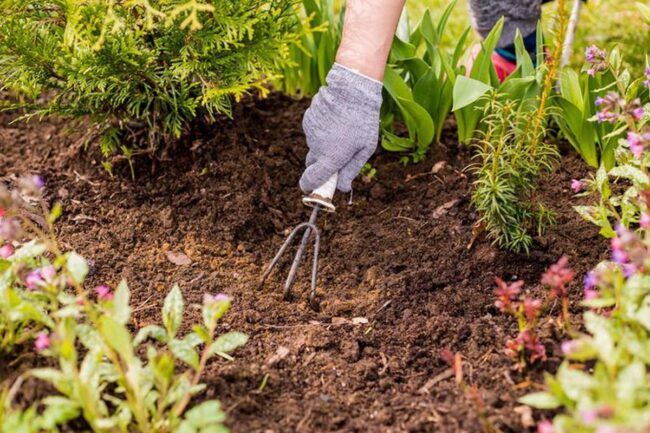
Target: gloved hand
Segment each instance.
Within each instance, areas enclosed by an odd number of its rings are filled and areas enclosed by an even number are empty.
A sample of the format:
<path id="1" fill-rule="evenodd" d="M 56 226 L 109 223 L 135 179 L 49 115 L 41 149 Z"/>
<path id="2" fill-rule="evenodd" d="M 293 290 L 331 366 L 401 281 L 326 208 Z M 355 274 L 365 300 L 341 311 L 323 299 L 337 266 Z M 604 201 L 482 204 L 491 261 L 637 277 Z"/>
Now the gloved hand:
<path id="1" fill-rule="evenodd" d="M 352 182 L 376 149 L 378 142 L 380 114 L 383 84 L 336 63 L 330 71 L 326 79 L 327 85 L 322 87 L 314 98 L 303 119 L 303 127 L 309 149 L 306 159 L 306 168 L 300 180 L 300 187 L 306 193 L 311 192 L 326 182 L 334 173 L 339 172 L 337 188 L 344 193 L 350 191 Z"/>

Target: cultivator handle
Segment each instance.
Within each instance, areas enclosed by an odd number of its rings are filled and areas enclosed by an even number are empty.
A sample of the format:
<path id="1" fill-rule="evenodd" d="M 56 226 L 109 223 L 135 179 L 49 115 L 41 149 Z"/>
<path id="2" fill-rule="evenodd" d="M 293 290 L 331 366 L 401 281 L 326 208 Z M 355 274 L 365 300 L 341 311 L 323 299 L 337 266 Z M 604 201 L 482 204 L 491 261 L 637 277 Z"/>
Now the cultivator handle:
<path id="1" fill-rule="evenodd" d="M 325 183 L 308 195 L 303 197 L 303 204 L 310 207 L 318 207 L 328 212 L 335 212 L 336 209 L 332 202 L 332 199 L 336 190 L 338 177 L 338 173 L 334 173 Z"/>

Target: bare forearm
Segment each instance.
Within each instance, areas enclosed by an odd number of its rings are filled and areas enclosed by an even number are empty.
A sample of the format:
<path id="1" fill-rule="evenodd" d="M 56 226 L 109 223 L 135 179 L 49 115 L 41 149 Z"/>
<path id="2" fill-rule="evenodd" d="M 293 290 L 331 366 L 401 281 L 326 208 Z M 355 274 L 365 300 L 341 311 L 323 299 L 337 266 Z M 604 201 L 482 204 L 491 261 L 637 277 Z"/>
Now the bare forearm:
<path id="1" fill-rule="evenodd" d="M 394 35 L 405 0 L 348 0 L 347 3 L 341 44 L 337 53 L 336 62 L 375 80 L 383 80 L 384 70 Z"/>

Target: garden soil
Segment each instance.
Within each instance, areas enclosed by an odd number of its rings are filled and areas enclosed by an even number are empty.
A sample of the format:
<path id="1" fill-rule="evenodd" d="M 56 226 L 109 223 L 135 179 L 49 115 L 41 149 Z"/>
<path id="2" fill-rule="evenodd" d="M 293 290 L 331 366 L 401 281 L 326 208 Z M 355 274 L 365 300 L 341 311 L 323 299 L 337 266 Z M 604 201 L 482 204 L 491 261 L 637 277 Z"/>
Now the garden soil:
<path id="1" fill-rule="evenodd" d="M 549 359 L 520 374 L 502 351 L 505 340 L 516 335 L 516 324 L 494 307 L 494 278 L 524 279 L 532 294 L 541 295 L 540 277 L 546 267 L 567 254 L 578 275 L 570 291 L 575 320 L 579 319 L 582 275 L 606 255 L 606 242 L 571 209 L 575 201 L 568 187 L 571 179 L 588 174 L 579 158 L 565 148 L 560 166 L 543 180 L 536 195 L 557 213 L 557 224 L 535 242 L 529 257 L 501 251 L 482 235 L 469 247 L 477 216 L 470 206 L 472 152 L 457 143 L 452 120 L 446 126 L 441 145 L 434 145 L 425 162 L 403 166 L 397 156 L 380 151 L 372 162 L 378 173 L 370 180 L 356 182 L 353 198 L 340 194 L 336 199 L 338 213 L 321 216 L 322 244 L 318 286 L 319 312 L 306 305 L 309 263 L 303 265 L 292 302 L 283 301 L 281 284 L 291 253 L 262 289 L 257 287 L 259 278 L 291 227 L 309 218 L 297 186 L 306 150 L 300 119 L 309 102 L 274 96 L 264 101 L 248 101 L 235 107 L 234 120 L 218 119 L 215 124 L 196 128 L 154 165 L 147 159 L 136 160 L 134 181 L 125 161 L 117 161 L 113 178 L 102 167 L 96 150 L 84 151 L 79 139 L 89 127 L 56 120 L 10 123 L 17 115 L 9 113 L 0 118 L 0 178 L 7 180 L 24 173 L 40 173 L 46 179 L 48 200 L 62 202 L 65 212 L 56 229 L 64 247 L 78 251 L 92 262 L 91 284 L 115 284 L 126 278 L 132 291 L 134 311 L 131 330 L 160 321 L 160 309 L 167 291 L 178 282 L 188 305 L 201 303 L 204 293 L 226 293 L 233 297 L 233 307 L 220 329 L 248 332 L 250 343 L 234 353 L 234 361 L 212 360 L 205 375 L 206 390 L 199 398 L 220 398 L 234 433 L 329 432 L 482 432 L 477 406 L 456 384 L 440 354 L 445 349 L 463 354 L 465 381 L 476 385 L 490 423 L 503 432 L 532 431 L 530 414 L 516 402 L 519 396 L 539 389 L 543 369 L 555 369 L 559 362 L 559 336 L 550 320 L 543 325 Z M 35 362 L 27 349 L 22 357 L 0 369 L 0 379 L 10 379 Z M 188 306 L 185 330 L 199 317 L 197 309 Z M 43 391 L 31 382 L 22 399 Z"/>

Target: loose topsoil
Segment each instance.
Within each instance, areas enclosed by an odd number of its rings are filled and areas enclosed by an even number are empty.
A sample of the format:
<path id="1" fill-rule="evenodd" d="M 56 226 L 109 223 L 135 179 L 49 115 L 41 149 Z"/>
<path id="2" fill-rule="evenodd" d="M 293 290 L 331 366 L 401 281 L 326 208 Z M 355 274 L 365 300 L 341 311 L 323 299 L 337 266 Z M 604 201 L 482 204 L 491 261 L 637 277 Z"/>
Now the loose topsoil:
<path id="1" fill-rule="evenodd" d="M 319 312 L 306 305 L 309 263 L 303 265 L 292 302 L 283 301 L 281 286 L 292 252 L 263 288 L 257 288 L 258 278 L 291 227 L 307 219 L 309 210 L 302 206 L 298 183 L 306 150 L 300 119 L 308 103 L 277 97 L 238 105 L 233 120 L 222 119 L 184 139 L 185 148 L 172 149 L 160 163 L 137 161 L 135 181 L 130 178 L 126 164 L 118 164 L 113 179 L 101 167 L 95 151 L 84 152 L 76 142 L 85 127 L 56 120 L 10 124 L 15 115 L 0 117 L 0 179 L 31 172 L 44 175 L 50 200 L 62 201 L 65 211 L 57 230 L 65 248 L 75 249 L 93 262 L 91 284 L 115 284 L 126 278 L 133 292 L 133 329 L 159 321 L 162 300 L 173 284 L 179 283 L 187 304 L 200 303 L 204 293 L 228 293 L 235 301 L 221 328 L 249 333 L 250 343 L 235 353 L 235 361 L 213 360 L 204 378 L 208 386 L 203 398 L 219 398 L 225 407 L 232 432 L 481 432 L 477 411 L 447 373 L 448 367 L 439 355 L 442 349 L 463 353 L 466 380 L 478 386 L 492 424 L 506 432 L 522 432 L 531 427 L 516 398 L 535 389 L 543 370 L 558 366 L 558 338 L 547 340 L 549 360 L 523 374 L 516 372 L 502 350 L 504 341 L 516 335 L 516 324 L 494 307 L 494 277 L 524 279 L 532 293 L 543 293 L 538 281 L 545 267 L 567 254 L 580 280 L 587 270 L 605 257 L 606 246 L 594 227 L 582 221 L 570 207 L 575 204 L 568 186 L 571 178 L 585 176 L 584 164 L 572 153 L 565 151 L 559 168 L 542 180 L 538 196 L 557 212 L 557 224 L 536 242 L 529 257 L 501 251 L 482 236 L 468 249 L 477 216 L 469 204 L 472 178 L 466 168 L 471 161 L 471 150 L 458 145 L 451 120 L 443 135 L 443 144 L 434 146 L 425 162 L 403 167 L 395 155 L 379 151 L 372 162 L 378 173 L 370 182 L 357 181 L 350 205 L 347 197 L 337 197 L 338 212 L 321 217 L 322 244 L 318 286 Z M 6 380 L 31 364 L 28 356 L 0 373 Z M 169 253 L 184 253 L 192 264 L 178 265 L 169 261 Z M 580 283 L 571 286 L 573 310 L 579 314 Z M 187 309 L 186 324 L 199 317 L 196 310 Z"/>

